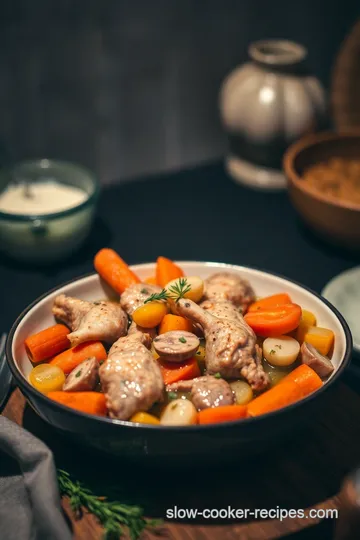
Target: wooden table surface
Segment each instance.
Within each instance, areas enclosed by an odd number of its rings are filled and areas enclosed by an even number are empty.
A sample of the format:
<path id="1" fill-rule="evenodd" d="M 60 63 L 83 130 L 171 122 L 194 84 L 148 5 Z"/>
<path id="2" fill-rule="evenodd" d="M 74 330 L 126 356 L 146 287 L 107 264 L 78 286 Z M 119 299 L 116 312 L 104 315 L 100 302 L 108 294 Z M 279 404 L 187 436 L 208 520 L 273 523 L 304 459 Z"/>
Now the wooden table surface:
<path id="1" fill-rule="evenodd" d="M 27 404 L 19 389 L 13 393 L 4 412 L 5 416 L 22 425 L 45 442 L 53 450 L 57 467 L 66 469 L 75 478 L 86 483 L 97 495 L 107 495 L 116 490 L 116 500 L 143 506 L 146 516 L 164 519 L 166 508 L 225 508 L 229 506 L 242 509 L 269 508 L 303 509 L 318 508 L 339 508 L 338 492 L 345 475 L 360 462 L 360 397 L 342 382 L 334 391 L 328 407 L 312 426 L 300 431 L 294 426 L 294 438 L 272 449 L 265 449 L 261 455 L 229 465 L 204 469 L 196 462 L 193 469 L 184 471 L 173 469 L 150 469 L 145 466 L 123 462 L 76 445 L 43 422 Z M 175 540 L 216 540 L 220 537 L 224 540 L 269 540 L 277 538 L 315 538 L 320 539 L 333 538 L 333 520 L 305 519 L 263 520 L 232 523 L 224 521 L 201 521 L 170 523 L 166 522 L 160 531 L 145 533 L 144 538 L 171 538 Z M 74 520 L 66 500 L 62 502 L 74 530 L 74 538 L 80 540 L 99 540 L 102 535 L 101 529 L 92 517 L 87 515 L 78 521 Z"/>

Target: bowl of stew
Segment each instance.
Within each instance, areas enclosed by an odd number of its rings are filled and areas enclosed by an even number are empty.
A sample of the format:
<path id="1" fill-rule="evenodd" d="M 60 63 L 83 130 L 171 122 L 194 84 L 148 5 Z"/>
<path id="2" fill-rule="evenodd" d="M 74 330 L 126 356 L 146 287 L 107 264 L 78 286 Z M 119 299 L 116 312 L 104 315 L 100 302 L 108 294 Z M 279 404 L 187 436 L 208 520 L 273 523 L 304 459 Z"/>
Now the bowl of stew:
<path id="1" fill-rule="evenodd" d="M 231 458 L 257 451 L 265 444 L 278 441 L 296 425 L 315 420 L 315 410 L 320 411 L 328 391 L 340 377 L 349 361 L 352 348 L 351 334 L 345 321 L 333 306 L 314 292 L 290 280 L 261 270 L 215 262 L 172 261 L 162 256 L 155 262 L 129 267 L 112 249 L 102 249 L 94 258 L 96 273 L 75 279 L 51 291 L 34 301 L 19 317 L 10 331 L 6 348 L 7 359 L 16 382 L 32 407 L 41 418 L 68 436 L 84 444 L 126 458 L 167 462 L 192 461 L 195 457 L 216 462 L 219 454 Z"/>
<path id="2" fill-rule="evenodd" d="M 310 135 L 298 141 L 289 148 L 284 157 L 284 170 L 288 180 L 289 195 L 295 208 L 306 223 L 319 235 L 330 242 L 345 248 L 358 250 L 360 246 L 360 130 L 341 133 L 326 132 Z"/>

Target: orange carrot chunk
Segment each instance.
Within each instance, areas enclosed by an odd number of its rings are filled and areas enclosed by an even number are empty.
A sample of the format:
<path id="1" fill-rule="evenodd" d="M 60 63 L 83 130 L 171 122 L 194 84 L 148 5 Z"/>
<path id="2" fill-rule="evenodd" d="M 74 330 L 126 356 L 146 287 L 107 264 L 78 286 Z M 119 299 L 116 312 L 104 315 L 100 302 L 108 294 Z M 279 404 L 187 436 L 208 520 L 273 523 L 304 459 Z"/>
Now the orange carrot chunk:
<path id="1" fill-rule="evenodd" d="M 192 358 L 182 363 L 173 363 L 159 360 L 159 365 L 163 378 L 165 384 L 171 384 L 178 381 L 183 380 L 187 380 L 192 379 L 201 375 L 201 373 L 196 358 Z"/>
<path id="2" fill-rule="evenodd" d="M 90 414 L 101 416 L 105 416 L 107 412 L 105 397 L 105 395 L 99 392 L 87 391 L 89 392 L 74 392 L 58 391 L 48 392 L 47 397 L 61 404 L 79 411 Z"/>
<path id="3" fill-rule="evenodd" d="M 167 314 L 163 318 L 159 328 L 159 335 L 171 331 L 184 331 L 193 332 L 193 323 L 184 317 L 171 314 Z"/>
<path id="4" fill-rule="evenodd" d="M 247 405 L 248 415 L 251 416 L 258 416 L 287 406 L 299 400 L 304 397 L 301 387 L 293 381 L 290 380 L 286 382 L 283 381 L 269 390 L 265 392 L 256 398 Z"/>
<path id="5" fill-rule="evenodd" d="M 205 409 L 198 412 L 198 424 L 208 424 L 219 423 L 238 420 L 247 416 L 247 406 L 243 405 L 229 405 L 225 406 L 221 406 L 212 408 Z"/>
<path id="6" fill-rule="evenodd" d="M 95 269 L 98 273 L 114 290 L 120 294 L 131 285 L 140 282 L 140 280 L 136 274 L 132 271 L 126 263 L 114 250 L 107 248 L 103 248 L 95 255 L 94 262 Z"/>
<path id="7" fill-rule="evenodd" d="M 48 359 L 70 347 L 70 343 L 67 337 L 70 331 L 67 327 L 61 324 L 57 324 L 26 338 L 25 343 L 26 352 L 33 363 L 37 363 Z"/>
<path id="8" fill-rule="evenodd" d="M 289 381 L 295 382 L 301 389 L 304 395 L 304 396 L 309 394 L 313 392 L 319 388 L 324 384 L 318 374 L 309 366 L 305 364 L 303 364 L 296 368 L 292 371 L 280 381 L 279 386 Z"/>
<path id="9" fill-rule="evenodd" d="M 184 276 L 183 270 L 172 261 L 164 257 L 160 256 L 157 260 L 156 267 L 156 281 L 159 286 L 164 287 L 171 281 L 180 277 Z"/>
<path id="10" fill-rule="evenodd" d="M 95 357 L 99 361 L 105 360 L 107 357 L 106 351 L 102 343 L 98 341 L 94 341 L 92 342 L 86 342 L 67 350 L 53 358 L 50 362 L 51 365 L 56 365 L 62 369 L 65 374 L 68 374 L 83 361 L 91 357 Z"/>
<path id="11" fill-rule="evenodd" d="M 286 334 L 298 327 L 301 317 L 302 312 L 301 307 L 296 304 L 285 304 L 279 306 L 262 311 L 263 310 L 249 312 L 244 316 L 245 320 L 257 335 L 265 337 L 277 336 Z"/>
<path id="12" fill-rule="evenodd" d="M 267 310 L 267 309 L 280 306 L 280 305 L 292 303 L 290 296 L 286 293 L 281 293 L 262 298 L 251 304 L 248 309 L 248 312 L 261 311 Z"/>

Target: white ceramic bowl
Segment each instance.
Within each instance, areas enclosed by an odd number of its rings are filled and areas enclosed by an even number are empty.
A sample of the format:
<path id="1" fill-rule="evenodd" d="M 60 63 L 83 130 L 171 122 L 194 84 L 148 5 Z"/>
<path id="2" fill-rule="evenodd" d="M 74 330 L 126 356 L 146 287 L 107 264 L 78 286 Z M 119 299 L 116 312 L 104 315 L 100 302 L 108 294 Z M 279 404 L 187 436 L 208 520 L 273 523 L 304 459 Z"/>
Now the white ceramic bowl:
<path id="1" fill-rule="evenodd" d="M 24 348 L 24 341 L 27 336 L 54 324 L 51 309 L 56 296 L 62 293 L 88 300 L 96 300 L 109 296 L 110 291 L 96 274 L 77 279 L 55 289 L 34 302 L 18 319 L 11 330 L 7 344 L 7 355 L 10 366 L 18 384 L 34 408 L 43 419 L 74 436 L 81 437 L 90 444 L 119 455 L 151 454 L 156 456 L 163 455 L 170 456 L 188 454 L 187 448 L 192 447 L 194 453 L 201 455 L 212 453 L 218 450 L 226 453 L 226 446 L 231 453 L 236 446 L 238 451 L 267 437 L 292 427 L 298 410 L 298 417 L 312 418 L 312 414 L 306 413 L 305 406 L 317 400 L 341 374 L 349 360 L 352 348 L 351 334 L 344 319 L 327 301 L 298 284 L 276 275 L 249 268 L 218 263 L 188 262 L 178 262 L 187 275 L 198 275 L 204 278 L 216 272 L 227 270 L 241 275 L 250 281 L 257 295 L 265 296 L 280 292 L 288 292 L 293 301 L 314 313 L 320 326 L 331 328 L 335 334 L 335 343 L 332 359 L 335 368 L 334 372 L 319 391 L 299 402 L 284 409 L 256 418 L 211 426 L 172 427 L 138 425 L 128 422 L 87 415 L 57 404 L 37 391 L 28 383 L 27 378 L 32 367 Z M 151 263 L 133 266 L 132 268 L 142 279 L 155 274 L 155 265 Z M 164 432 L 172 432 L 164 448 Z M 216 436 L 209 439 L 209 434 L 222 433 L 221 440 Z"/>
<path id="2" fill-rule="evenodd" d="M 19 162 L 9 169 L 0 169 L 0 192 L 15 178 L 26 178 L 30 183 L 34 183 L 52 180 L 59 183 L 76 187 L 86 193 L 87 197 L 84 201 L 74 207 L 48 214 L 31 215 L 0 212 L 0 251 L 15 259 L 36 264 L 49 264 L 63 259 L 76 251 L 86 238 L 91 228 L 94 216 L 100 188 L 99 181 L 91 171 L 79 165 L 68 162 L 45 159 Z"/>

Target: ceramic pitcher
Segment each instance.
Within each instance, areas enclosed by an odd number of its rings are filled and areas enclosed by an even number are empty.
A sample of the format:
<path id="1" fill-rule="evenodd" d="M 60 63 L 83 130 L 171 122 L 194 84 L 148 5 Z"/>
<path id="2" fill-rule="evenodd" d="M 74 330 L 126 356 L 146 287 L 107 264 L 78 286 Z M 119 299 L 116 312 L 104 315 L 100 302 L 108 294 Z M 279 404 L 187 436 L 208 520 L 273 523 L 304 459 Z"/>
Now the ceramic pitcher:
<path id="1" fill-rule="evenodd" d="M 226 160 L 226 166 L 229 174 L 238 182 L 255 188 L 276 189 L 284 188 L 286 183 L 282 170 L 282 158 L 285 150 L 293 141 L 306 134 L 323 127 L 325 115 L 325 97 L 323 89 L 319 81 L 307 71 L 304 61 L 308 52 L 302 45 L 284 40 L 269 40 L 252 43 L 249 48 L 250 61 L 235 69 L 225 80 L 220 91 L 220 106 L 222 122 L 229 139 L 229 150 Z"/>

